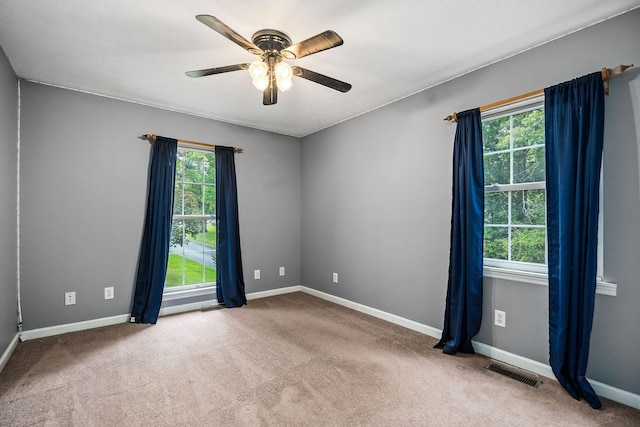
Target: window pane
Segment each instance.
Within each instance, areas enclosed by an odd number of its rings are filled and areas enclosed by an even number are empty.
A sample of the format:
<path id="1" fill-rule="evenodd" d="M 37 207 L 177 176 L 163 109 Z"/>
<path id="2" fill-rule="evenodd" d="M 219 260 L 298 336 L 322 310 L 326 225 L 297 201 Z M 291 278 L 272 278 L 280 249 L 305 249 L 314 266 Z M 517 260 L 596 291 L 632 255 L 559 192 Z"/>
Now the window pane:
<path id="1" fill-rule="evenodd" d="M 201 184 L 184 184 L 184 215 L 203 215 L 203 188 Z"/>
<path id="2" fill-rule="evenodd" d="M 518 261 L 545 264 L 545 229 L 541 228 L 524 228 L 514 227 L 512 230 L 512 261 Z"/>
<path id="3" fill-rule="evenodd" d="M 490 258 L 508 260 L 508 227 L 484 227 L 484 258 Z"/>
<path id="4" fill-rule="evenodd" d="M 485 211 L 484 222 L 487 224 L 508 224 L 508 193 L 504 192 L 485 193 Z"/>
<path id="5" fill-rule="evenodd" d="M 179 220 L 173 222 L 172 233 L 172 245 L 170 249 L 167 277 L 165 281 L 165 287 L 170 287 L 199 284 L 215 280 L 215 274 L 214 248 L 206 245 L 204 229 L 205 220 Z M 209 280 L 212 276 L 214 280 Z"/>
<path id="6" fill-rule="evenodd" d="M 203 179 L 203 153 L 195 151 L 186 151 L 185 155 L 184 170 L 184 181 L 192 183 L 202 183 Z"/>
<path id="7" fill-rule="evenodd" d="M 215 155 L 212 153 L 203 153 L 204 169 L 204 183 L 211 184 L 215 184 Z"/>
<path id="8" fill-rule="evenodd" d="M 193 285 L 203 283 L 203 277 L 205 266 L 198 260 L 194 260 L 186 255 L 183 260 L 185 266 L 184 271 L 184 285 Z"/>
<path id="9" fill-rule="evenodd" d="M 512 224 L 546 225 L 545 224 L 546 213 L 545 190 L 540 189 L 538 190 L 525 190 L 512 192 L 511 203 Z"/>
<path id="10" fill-rule="evenodd" d="M 209 220 L 205 222 L 205 232 L 203 233 L 203 237 L 204 245 L 206 246 L 205 250 L 211 250 L 215 251 L 216 247 L 216 229 L 215 220 Z"/>
<path id="11" fill-rule="evenodd" d="M 514 183 L 521 183 L 545 181 L 545 170 L 544 147 L 538 147 L 534 148 L 530 148 L 517 150 L 513 152 L 513 163 Z"/>
<path id="12" fill-rule="evenodd" d="M 216 282 L 216 272 L 215 268 L 216 266 L 215 251 L 209 250 L 204 252 L 204 256 L 205 264 L 207 267 L 205 270 L 205 282 Z"/>
<path id="13" fill-rule="evenodd" d="M 182 181 L 182 177 L 184 168 L 184 156 L 185 154 L 183 150 L 179 149 L 177 150 L 176 165 L 176 182 Z"/>
<path id="14" fill-rule="evenodd" d="M 183 257 L 177 254 L 171 253 L 170 252 L 168 262 L 167 273 L 165 281 L 165 287 L 174 287 L 183 285 Z"/>
<path id="15" fill-rule="evenodd" d="M 510 152 L 488 155 L 484 156 L 484 177 L 485 185 L 502 184 L 510 184 L 510 168 L 509 164 L 510 160 Z"/>
<path id="16" fill-rule="evenodd" d="M 544 145 L 544 111 L 541 109 L 515 115 L 513 117 L 513 148 L 525 147 L 539 144 Z"/>
<path id="17" fill-rule="evenodd" d="M 203 214 L 208 215 L 215 215 L 215 186 L 211 185 L 204 185 L 204 210 Z"/>
<path id="18" fill-rule="evenodd" d="M 185 231 L 184 231 L 186 238 L 183 247 L 185 248 L 185 252 L 202 252 L 203 248 L 204 240 L 203 236 L 204 224 L 204 220 L 183 220 Z"/>
<path id="19" fill-rule="evenodd" d="M 170 240 L 170 247 L 183 246 L 185 236 L 184 235 L 184 226 L 183 221 L 177 220 L 173 220 L 172 225 Z"/>
<path id="20" fill-rule="evenodd" d="M 483 148 L 485 153 L 509 149 L 510 145 L 510 120 L 509 117 L 482 122 L 483 142 Z"/>
<path id="21" fill-rule="evenodd" d="M 174 190 L 173 215 L 182 215 L 184 212 L 183 201 L 183 197 L 184 189 L 181 183 L 176 182 Z M 177 181 L 177 176 L 176 179 Z"/>

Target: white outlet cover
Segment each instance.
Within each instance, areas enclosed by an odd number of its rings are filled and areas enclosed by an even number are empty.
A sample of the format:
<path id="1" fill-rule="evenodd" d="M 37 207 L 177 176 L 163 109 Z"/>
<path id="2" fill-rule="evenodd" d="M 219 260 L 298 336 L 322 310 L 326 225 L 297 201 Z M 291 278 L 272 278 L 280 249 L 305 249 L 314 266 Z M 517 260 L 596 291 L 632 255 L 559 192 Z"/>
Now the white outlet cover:
<path id="1" fill-rule="evenodd" d="M 338 273 L 335 273 L 334 271 L 333 276 L 333 283 L 338 283 Z"/>
<path id="2" fill-rule="evenodd" d="M 506 327 L 506 313 L 503 311 L 499 310 L 495 310 L 494 313 L 494 322 L 496 326 L 505 327 Z"/>
<path id="3" fill-rule="evenodd" d="M 76 293 L 74 292 L 65 292 L 65 305 L 75 305 L 76 303 Z"/>
<path id="4" fill-rule="evenodd" d="M 104 290 L 104 299 L 106 300 L 110 299 L 114 299 L 114 287 L 105 287 Z"/>
<path id="5" fill-rule="evenodd" d="M 279 267 L 279 275 L 281 276 L 285 276 L 285 267 L 283 266 L 281 267 Z"/>
<path id="6" fill-rule="evenodd" d="M 260 279 L 260 270 L 254 270 L 254 279 L 256 280 Z"/>

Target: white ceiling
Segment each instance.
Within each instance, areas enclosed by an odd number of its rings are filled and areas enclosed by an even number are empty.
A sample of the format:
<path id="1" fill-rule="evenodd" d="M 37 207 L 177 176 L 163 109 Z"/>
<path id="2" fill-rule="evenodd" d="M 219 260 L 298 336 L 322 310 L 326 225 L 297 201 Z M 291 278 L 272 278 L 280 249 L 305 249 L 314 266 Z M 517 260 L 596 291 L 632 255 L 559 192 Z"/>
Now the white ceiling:
<path id="1" fill-rule="evenodd" d="M 18 76 L 26 79 L 160 107 L 298 137 L 307 135 L 501 59 L 639 6 L 640 0 L 338 0 L 309 1 L 305 0 L 238 1 L 208 0 L 105 0 L 97 1 L 67 0 L 0 0 L 0 43 Z M 286 32 L 295 43 L 328 29 L 336 31 L 344 40 L 345 45 L 296 60 L 295 64 L 352 84 L 354 88 L 346 94 L 296 77 L 292 90 L 280 94 L 277 105 L 263 106 L 261 93 L 254 88 L 246 70 L 194 79 L 185 76 L 185 71 L 254 61 L 256 57 L 196 20 L 198 13 L 216 16 L 248 40 L 259 29 L 271 28 Z"/>

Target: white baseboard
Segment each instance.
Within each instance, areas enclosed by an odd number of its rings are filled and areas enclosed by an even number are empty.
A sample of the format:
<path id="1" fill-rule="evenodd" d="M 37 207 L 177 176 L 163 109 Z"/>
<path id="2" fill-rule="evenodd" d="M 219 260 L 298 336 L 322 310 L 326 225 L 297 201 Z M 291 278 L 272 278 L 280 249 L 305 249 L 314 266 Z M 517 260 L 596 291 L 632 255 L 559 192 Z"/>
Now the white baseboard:
<path id="1" fill-rule="evenodd" d="M 439 339 L 442 334 L 441 330 L 392 314 L 348 300 L 300 285 L 300 291 L 337 304 L 390 322 Z M 545 377 L 555 381 L 555 377 L 549 365 L 508 352 L 477 341 L 473 341 L 474 348 L 477 353 Z M 588 379 L 597 395 L 640 410 L 640 395 L 616 388 L 594 380 Z"/>
<path id="2" fill-rule="evenodd" d="M 555 380 L 555 377 L 551 368 L 548 364 L 543 363 L 526 358 L 513 353 L 508 352 L 474 340 L 472 340 L 474 349 L 477 353 L 488 357 L 536 374 Z"/>
<path id="3" fill-rule="evenodd" d="M 129 322 L 130 314 L 122 314 L 120 315 L 66 324 L 47 327 L 24 331 L 22 332 L 21 337 L 22 341 L 58 335 L 66 333 L 79 331 Z"/>
<path id="4" fill-rule="evenodd" d="M 23 331 L 19 338 L 23 341 L 47 337 L 73 332 L 129 322 L 130 314 L 123 314 L 115 316 L 95 319 L 79 322 L 52 326 Z M 217 304 L 217 299 L 212 299 L 188 304 L 184 304 L 161 308 L 158 316 L 165 316 L 189 311 L 200 310 L 204 305 Z M 266 291 L 251 293 L 246 295 L 248 300 L 261 298 L 299 291 L 301 286 L 291 286 L 293 287 L 282 288 Z"/>
<path id="5" fill-rule="evenodd" d="M 301 286 L 297 285 L 283 288 L 274 289 L 270 290 L 251 293 L 246 295 L 247 300 L 251 300 L 268 297 L 280 295 L 290 293 L 301 291 Z"/>
<path id="6" fill-rule="evenodd" d="M 556 380 L 551 367 L 547 364 L 532 360 L 473 340 L 473 345 L 476 352 L 491 358 L 554 380 Z M 588 378 L 589 382 L 598 396 L 606 398 L 640 410 L 640 395 L 628 392 Z"/>
<path id="7" fill-rule="evenodd" d="M 3 353 L 1 357 L 0 358 L 0 373 L 1 373 L 8 362 L 16 347 L 20 339 L 20 336 L 17 332 L 16 334 L 9 344 L 9 345 Z"/>
<path id="8" fill-rule="evenodd" d="M 437 338 L 441 337 L 442 331 L 436 328 L 431 327 L 405 318 L 374 308 L 339 297 L 309 288 L 304 286 L 300 286 L 300 291 L 308 294 L 343 306 L 390 322 L 427 335 Z"/>
<path id="9" fill-rule="evenodd" d="M 593 388 L 597 395 L 601 396 L 636 409 L 640 409 L 640 395 L 636 394 L 620 389 L 611 386 L 589 378 L 589 382 Z"/>
<path id="10" fill-rule="evenodd" d="M 190 311 L 199 310 L 204 306 L 211 305 L 217 305 L 218 301 L 214 297 L 214 299 L 196 302 L 195 303 L 183 304 L 161 308 L 159 316 L 163 316 L 181 313 Z M 300 286 L 293 286 L 285 288 L 281 288 L 265 291 L 257 292 L 246 294 L 247 300 L 252 300 L 290 293 L 300 291 Z"/>

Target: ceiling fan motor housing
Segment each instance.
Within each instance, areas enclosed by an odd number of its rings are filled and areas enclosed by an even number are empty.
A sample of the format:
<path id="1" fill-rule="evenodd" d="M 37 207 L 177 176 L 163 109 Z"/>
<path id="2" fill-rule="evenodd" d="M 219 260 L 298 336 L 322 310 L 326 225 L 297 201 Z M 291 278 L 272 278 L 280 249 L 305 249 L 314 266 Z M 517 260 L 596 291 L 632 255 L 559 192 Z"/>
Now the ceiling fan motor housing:
<path id="1" fill-rule="evenodd" d="M 281 56 L 281 51 L 292 45 L 291 44 L 291 40 L 285 33 L 271 29 L 264 29 L 255 33 L 252 37 L 253 44 L 258 47 L 264 52 L 266 56 L 276 55 L 277 56 Z M 292 57 L 287 59 L 293 59 Z"/>

